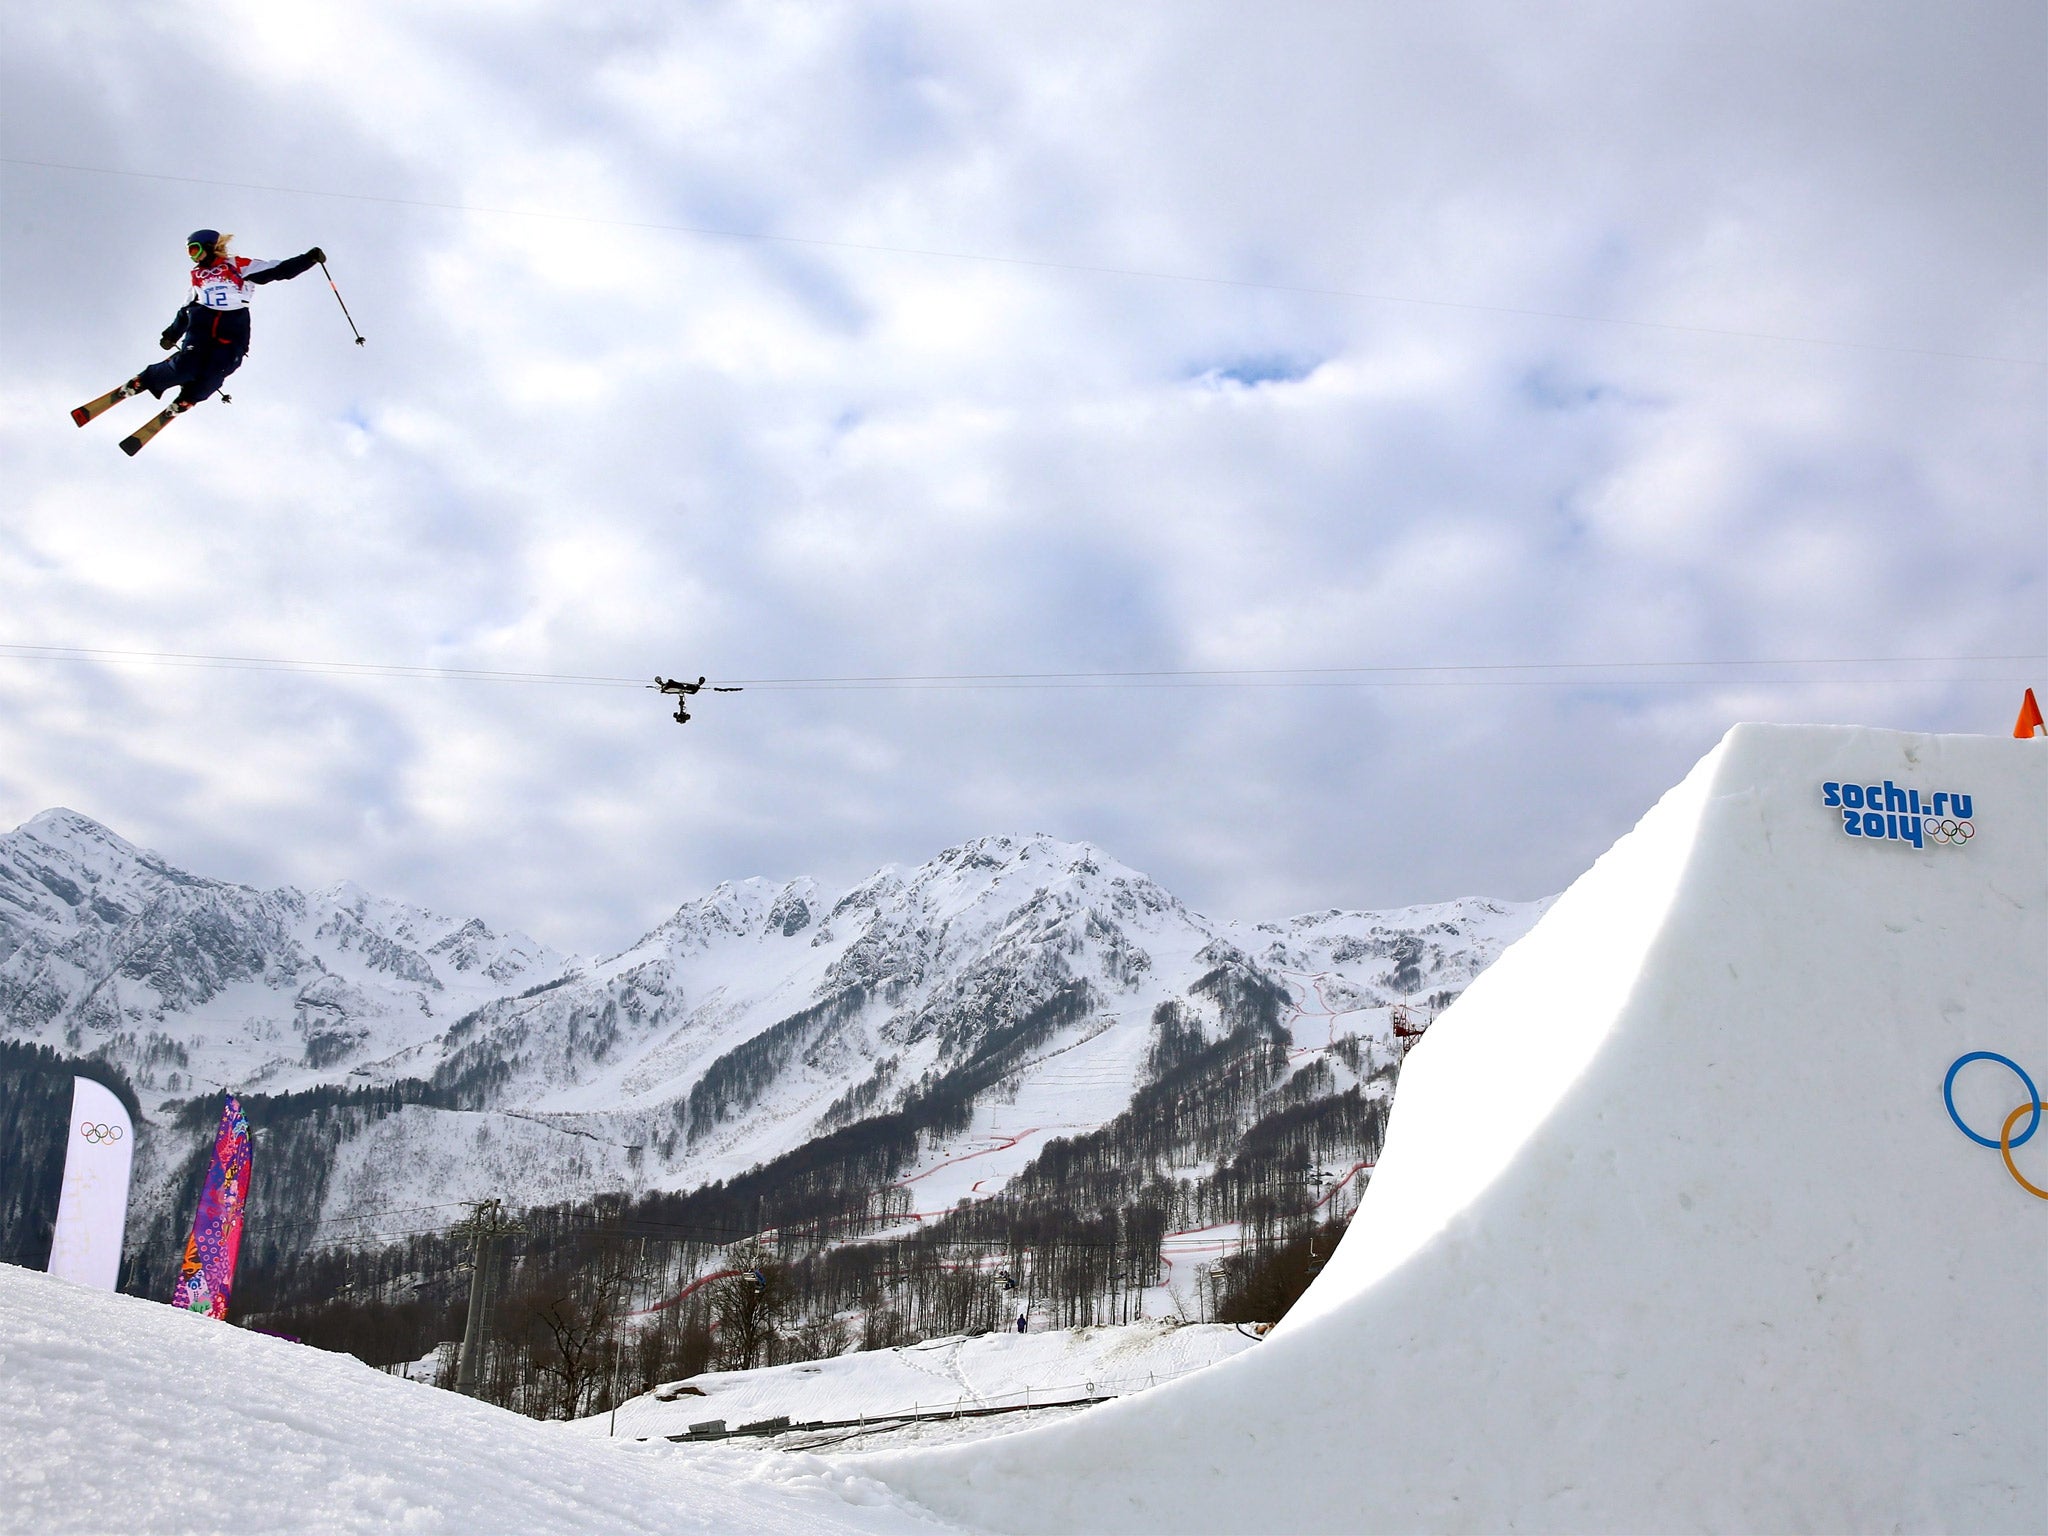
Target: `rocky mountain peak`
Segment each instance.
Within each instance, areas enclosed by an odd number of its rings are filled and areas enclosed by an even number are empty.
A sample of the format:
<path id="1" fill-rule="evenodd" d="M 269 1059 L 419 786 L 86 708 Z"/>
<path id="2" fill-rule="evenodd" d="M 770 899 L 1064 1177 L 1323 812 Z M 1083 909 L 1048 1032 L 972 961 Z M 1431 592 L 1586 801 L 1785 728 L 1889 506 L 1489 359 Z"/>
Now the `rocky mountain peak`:
<path id="1" fill-rule="evenodd" d="M 779 886 L 760 876 L 722 883 L 702 899 L 683 906 L 626 953 L 651 945 L 666 947 L 675 952 L 702 952 L 725 940 L 744 938 L 792 937 L 810 925 L 818 902 L 816 882 L 805 877 Z"/>
<path id="2" fill-rule="evenodd" d="M 27 941 L 30 935 L 51 936 L 123 923 L 148 906 L 153 893 L 164 884 L 200 884 L 175 872 L 158 857 L 135 846 L 87 816 L 61 807 L 40 813 L 0 839 L 0 956 Z"/>
<path id="3" fill-rule="evenodd" d="M 21 825 L 17 833 L 48 844 L 83 842 L 103 844 L 125 851 L 133 857 L 141 851 L 92 818 L 65 807 L 53 807 L 37 814 Z"/>
<path id="4" fill-rule="evenodd" d="M 467 1007 L 541 970 L 558 974 L 566 960 L 524 936 L 496 934 L 479 919 L 459 922 L 340 883 L 311 896 L 289 886 L 269 891 L 188 874 L 76 812 L 58 807 L 0 836 L 0 1019 L 13 1035 L 108 1053 L 144 1086 L 178 1087 L 197 1047 L 217 1052 L 208 1075 L 253 1087 L 273 1079 L 323 1081 L 329 1069 L 426 1036 L 443 1010 Z M 197 1012 L 210 1004 L 221 1021 L 202 1024 Z"/>

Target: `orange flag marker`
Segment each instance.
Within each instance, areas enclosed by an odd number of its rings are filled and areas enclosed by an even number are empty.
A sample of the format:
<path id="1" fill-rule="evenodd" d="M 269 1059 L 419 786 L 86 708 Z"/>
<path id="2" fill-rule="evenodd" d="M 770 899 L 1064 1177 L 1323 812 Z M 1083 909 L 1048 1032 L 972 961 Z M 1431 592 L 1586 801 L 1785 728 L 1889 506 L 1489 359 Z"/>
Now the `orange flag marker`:
<path id="1" fill-rule="evenodd" d="M 2023 703 L 2014 730 L 2015 737 L 2024 739 L 2033 737 L 2038 733 L 2048 734 L 2048 723 L 2044 723 L 2043 713 L 2036 699 L 2033 689 L 2029 687 L 2025 691 Z"/>

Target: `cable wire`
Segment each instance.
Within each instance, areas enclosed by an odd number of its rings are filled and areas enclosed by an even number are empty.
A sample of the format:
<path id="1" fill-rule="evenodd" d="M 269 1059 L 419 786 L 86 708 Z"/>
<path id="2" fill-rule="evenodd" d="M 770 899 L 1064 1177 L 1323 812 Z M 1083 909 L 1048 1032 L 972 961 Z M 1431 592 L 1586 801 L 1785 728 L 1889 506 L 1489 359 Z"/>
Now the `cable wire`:
<path id="1" fill-rule="evenodd" d="M 0 643 L 0 660 L 44 660 L 103 663 L 117 665 L 155 665 L 296 672 L 324 675 L 380 677 L 435 680 L 532 683 L 595 687 L 647 687 L 646 681 L 628 678 L 467 668 L 168 652 L 32 644 Z"/>
<path id="2" fill-rule="evenodd" d="M 2044 662 L 2048 653 L 1998 655 L 1775 658 L 1748 660 L 1695 660 L 1430 664 L 1330 667 L 867 675 L 721 678 L 713 685 L 762 691 L 872 691 L 1263 687 L 1680 686 L 1884 686 L 1916 682 L 2001 682 L 2025 680 L 2017 676 L 1911 677 L 1781 677 L 1735 676 L 1643 677 L 1648 671 L 1747 673 L 1798 668 L 2002 665 Z M 350 677 L 644 689 L 652 685 L 639 679 L 615 676 L 86 647 L 0 642 L 0 660 L 212 668 Z"/>

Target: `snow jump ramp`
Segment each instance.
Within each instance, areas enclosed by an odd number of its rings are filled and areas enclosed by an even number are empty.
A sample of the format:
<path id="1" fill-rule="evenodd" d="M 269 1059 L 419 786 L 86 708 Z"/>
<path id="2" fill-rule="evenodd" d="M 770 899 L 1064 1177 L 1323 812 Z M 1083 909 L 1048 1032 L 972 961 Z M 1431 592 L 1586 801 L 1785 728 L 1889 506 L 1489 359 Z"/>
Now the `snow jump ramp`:
<path id="1" fill-rule="evenodd" d="M 2048 1127 L 2030 1138 L 2029 1095 L 2012 1065 L 2048 1085 L 2048 743 L 1843 728 L 1738 726 L 1440 1019 L 1407 1061 L 1377 1173 L 1347 1236 L 1308 1294 L 1260 1348 L 1161 1389 L 990 1443 L 862 1458 L 862 1468 L 945 1515 L 1000 1532 L 2024 1531 L 2048 1519 L 2048 1198 Z"/>

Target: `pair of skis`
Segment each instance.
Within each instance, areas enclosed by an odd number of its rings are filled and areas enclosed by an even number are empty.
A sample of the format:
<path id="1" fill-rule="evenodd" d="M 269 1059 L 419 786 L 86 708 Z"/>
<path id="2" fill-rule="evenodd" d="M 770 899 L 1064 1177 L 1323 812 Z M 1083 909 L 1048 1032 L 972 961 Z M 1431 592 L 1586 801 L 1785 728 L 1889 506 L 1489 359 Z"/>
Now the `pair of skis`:
<path id="1" fill-rule="evenodd" d="M 124 453 L 134 456 L 175 417 L 190 409 L 192 405 L 174 400 L 172 404 L 155 415 L 118 444 Z M 114 405 L 142 391 L 139 380 L 132 380 L 70 412 L 74 422 L 81 428 Z"/>

